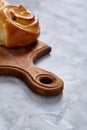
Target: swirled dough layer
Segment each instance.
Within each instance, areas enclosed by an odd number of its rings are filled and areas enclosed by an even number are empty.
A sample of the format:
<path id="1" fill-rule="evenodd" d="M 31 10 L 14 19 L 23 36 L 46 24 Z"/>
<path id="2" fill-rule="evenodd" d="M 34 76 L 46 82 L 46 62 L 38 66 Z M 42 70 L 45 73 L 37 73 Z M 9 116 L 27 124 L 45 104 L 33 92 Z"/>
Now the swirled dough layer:
<path id="1" fill-rule="evenodd" d="M 25 46 L 34 42 L 35 41 L 36 41 L 40 34 L 40 29 L 39 22 L 36 16 L 34 15 L 30 12 L 25 9 L 22 5 L 16 6 L 8 4 L 4 4 L 0 5 L 0 41 L 1 41 L 0 43 L 6 46 L 7 47 L 16 47 Z"/>

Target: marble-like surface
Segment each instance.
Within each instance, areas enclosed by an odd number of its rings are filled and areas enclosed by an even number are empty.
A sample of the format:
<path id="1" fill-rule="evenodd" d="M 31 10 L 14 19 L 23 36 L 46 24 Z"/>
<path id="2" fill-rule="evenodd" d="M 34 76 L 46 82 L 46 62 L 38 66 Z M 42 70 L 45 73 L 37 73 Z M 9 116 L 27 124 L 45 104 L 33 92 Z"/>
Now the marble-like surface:
<path id="1" fill-rule="evenodd" d="M 65 85 L 63 93 L 59 95 L 52 97 L 43 97 L 36 94 L 29 90 L 24 82 L 17 78 L 0 76 L 0 130 L 61 130 L 87 130 L 87 1 L 85 0 L 45 0 L 47 1 L 39 0 L 10 0 L 8 1 L 14 4 L 22 4 L 28 9 L 37 15 L 40 21 L 41 29 L 41 33 L 40 40 L 47 43 L 52 47 L 52 51 L 49 55 L 45 56 L 37 62 L 36 61 L 37 66 L 52 72 L 61 77 L 64 81 Z"/>

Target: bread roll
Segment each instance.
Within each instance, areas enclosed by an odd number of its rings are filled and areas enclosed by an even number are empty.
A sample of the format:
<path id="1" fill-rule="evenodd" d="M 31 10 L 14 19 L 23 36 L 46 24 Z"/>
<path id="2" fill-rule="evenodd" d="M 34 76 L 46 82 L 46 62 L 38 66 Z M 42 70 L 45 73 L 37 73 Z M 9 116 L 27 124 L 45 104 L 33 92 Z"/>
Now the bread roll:
<path id="1" fill-rule="evenodd" d="M 0 44 L 1 44 L 7 47 L 16 47 L 25 46 L 34 42 L 35 41 L 36 41 L 40 34 L 40 29 L 39 22 L 36 16 L 34 15 L 30 12 L 25 9 L 22 5 L 16 6 L 8 4 L 3 3 L 5 2 L 0 2 Z"/>

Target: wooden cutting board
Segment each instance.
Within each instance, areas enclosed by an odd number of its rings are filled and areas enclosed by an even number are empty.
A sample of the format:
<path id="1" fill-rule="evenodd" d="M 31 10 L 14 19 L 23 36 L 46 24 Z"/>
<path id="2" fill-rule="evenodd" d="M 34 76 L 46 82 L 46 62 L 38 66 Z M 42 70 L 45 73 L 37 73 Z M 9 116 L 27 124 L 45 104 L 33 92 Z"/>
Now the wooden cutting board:
<path id="1" fill-rule="evenodd" d="M 50 72 L 46 71 L 35 66 L 34 62 L 40 57 L 50 52 L 51 51 L 51 47 L 50 47 L 46 44 L 39 41 L 37 41 L 33 44 L 25 47 L 12 49 L 8 48 L 7 48 L 0 46 L 0 75 L 16 76 L 22 79 L 26 82 L 28 87 L 35 92 L 42 95 L 55 95 L 61 93 L 63 89 L 63 85 L 64 85 L 62 80 L 54 74 Z"/>

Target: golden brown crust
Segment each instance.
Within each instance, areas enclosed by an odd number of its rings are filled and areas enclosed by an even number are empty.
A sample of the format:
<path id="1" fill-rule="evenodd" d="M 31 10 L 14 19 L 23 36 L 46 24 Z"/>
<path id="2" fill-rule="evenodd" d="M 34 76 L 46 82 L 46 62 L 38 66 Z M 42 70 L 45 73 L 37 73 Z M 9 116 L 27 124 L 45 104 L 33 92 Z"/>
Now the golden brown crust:
<path id="1" fill-rule="evenodd" d="M 37 39 L 40 34 L 40 29 L 39 22 L 36 16 L 35 16 L 30 12 L 29 12 L 21 5 L 17 6 L 11 5 L 4 5 L 3 8 L 0 8 L 0 23 L 4 28 L 6 33 L 5 46 L 10 47 L 16 47 L 25 46 L 32 43 Z"/>

